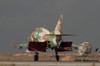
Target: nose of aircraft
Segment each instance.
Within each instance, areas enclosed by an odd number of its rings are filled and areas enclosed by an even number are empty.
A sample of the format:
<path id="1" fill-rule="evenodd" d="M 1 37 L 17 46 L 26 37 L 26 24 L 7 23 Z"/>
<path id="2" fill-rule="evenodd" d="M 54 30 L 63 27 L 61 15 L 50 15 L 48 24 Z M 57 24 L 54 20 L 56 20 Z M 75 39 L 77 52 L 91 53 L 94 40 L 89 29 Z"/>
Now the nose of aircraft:
<path id="1" fill-rule="evenodd" d="M 34 40 L 33 34 L 34 36 L 33 32 L 28 38 L 29 41 L 33 42 Z"/>
<path id="2" fill-rule="evenodd" d="M 35 32 L 36 31 L 32 32 L 30 36 L 29 35 L 28 40 L 32 42 L 35 41 L 35 37 L 34 36 Z"/>
<path id="3" fill-rule="evenodd" d="M 40 29 L 39 28 L 37 29 L 31 33 L 31 34 L 28 38 L 29 42 L 30 40 L 31 42 L 36 41 L 36 38 L 38 34 L 38 32 Z"/>

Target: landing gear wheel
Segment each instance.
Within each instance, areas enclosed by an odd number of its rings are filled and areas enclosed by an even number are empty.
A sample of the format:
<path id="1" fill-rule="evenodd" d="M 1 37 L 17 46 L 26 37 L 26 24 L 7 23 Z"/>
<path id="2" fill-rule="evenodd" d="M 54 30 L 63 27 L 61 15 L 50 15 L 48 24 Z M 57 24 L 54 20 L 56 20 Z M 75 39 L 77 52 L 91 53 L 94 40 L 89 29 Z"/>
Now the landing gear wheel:
<path id="1" fill-rule="evenodd" d="M 34 57 L 34 61 L 38 61 L 38 55 L 35 55 Z"/>
<path id="2" fill-rule="evenodd" d="M 59 61 L 59 55 L 56 55 L 56 60 Z"/>

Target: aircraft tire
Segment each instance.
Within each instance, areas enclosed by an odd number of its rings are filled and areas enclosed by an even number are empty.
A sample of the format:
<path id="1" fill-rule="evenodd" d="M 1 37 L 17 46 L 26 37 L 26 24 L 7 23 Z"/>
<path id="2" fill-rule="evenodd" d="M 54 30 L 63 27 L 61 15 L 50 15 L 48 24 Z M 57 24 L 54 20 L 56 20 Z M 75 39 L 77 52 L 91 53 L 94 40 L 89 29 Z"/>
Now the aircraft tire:
<path id="1" fill-rule="evenodd" d="M 56 60 L 59 61 L 59 55 L 56 55 Z"/>
<path id="2" fill-rule="evenodd" d="M 34 61 L 38 61 L 38 55 L 35 55 L 34 57 Z"/>

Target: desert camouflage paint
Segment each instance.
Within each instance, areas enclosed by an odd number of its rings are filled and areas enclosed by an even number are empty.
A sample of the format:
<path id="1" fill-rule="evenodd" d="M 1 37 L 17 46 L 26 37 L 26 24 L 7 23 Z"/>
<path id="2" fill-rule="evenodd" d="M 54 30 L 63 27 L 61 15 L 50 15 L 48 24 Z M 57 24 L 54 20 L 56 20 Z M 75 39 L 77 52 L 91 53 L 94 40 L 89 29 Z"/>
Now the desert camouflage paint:
<path id="1" fill-rule="evenodd" d="M 51 32 L 47 29 L 43 27 L 37 29 L 30 35 L 28 39 L 29 39 L 30 42 L 42 42 L 49 41 L 50 43 L 49 42 L 51 48 L 52 47 L 57 47 L 59 42 L 62 40 L 61 36 L 56 36 L 56 34 L 60 34 L 58 35 L 62 34 L 62 24 L 63 16 L 61 14 L 60 18 L 61 19 L 59 19 L 54 31 L 52 32 Z M 47 36 L 47 34 L 48 34 L 48 35 Z M 51 35 L 50 36 L 50 34 L 51 34 Z"/>

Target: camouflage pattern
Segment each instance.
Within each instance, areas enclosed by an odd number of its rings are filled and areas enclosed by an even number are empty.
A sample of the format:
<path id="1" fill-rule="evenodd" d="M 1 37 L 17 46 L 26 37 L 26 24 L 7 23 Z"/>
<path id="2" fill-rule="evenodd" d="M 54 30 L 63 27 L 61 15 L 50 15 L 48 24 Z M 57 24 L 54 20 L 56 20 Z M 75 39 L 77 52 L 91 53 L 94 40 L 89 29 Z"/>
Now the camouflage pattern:
<path id="1" fill-rule="evenodd" d="M 19 44 L 19 47 L 22 47 L 27 48 L 28 47 L 28 43 L 24 44 Z"/>
<path id="2" fill-rule="evenodd" d="M 51 32 L 47 29 L 43 27 L 37 29 L 30 35 L 28 39 L 29 39 L 30 42 L 42 42 L 49 41 L 50 43 L 50 47 L 55 47 L 59 46 L 59 41 L 60 43 L 62 39 L 61 36 L 54 36 L 57 34 L 61 34 L 62 32 L 62 20 L 63 16 L 61 14 L 60 18 L 61 19 L 59 19 L 54 31 L 52 32 Z M 47 34 L 51 34 L 53 36 L 45 35 Z"/>
<path id="3" fill-rule="evenodd" d="M 48 40 L 44 37 L 49 37 L 45 35 L 48 34 L 50 34 L 49 30 L 45 29 L 47 28 L 40 27 L 42 28 L 39 28 L 30 35 L 29 39 L 32 43 L 33 41 L 38 42 L 44 42 Z"/>
<path id="4" fill-rule="evenodd" d="M 55 32 L 52 32 L 52 35 L 54 35 L 50 37 L 48 41 L 50 41 L 50 46 L 53 47 L 57 46 L 56 37 L 55 35 L 54 37 Z"/>

